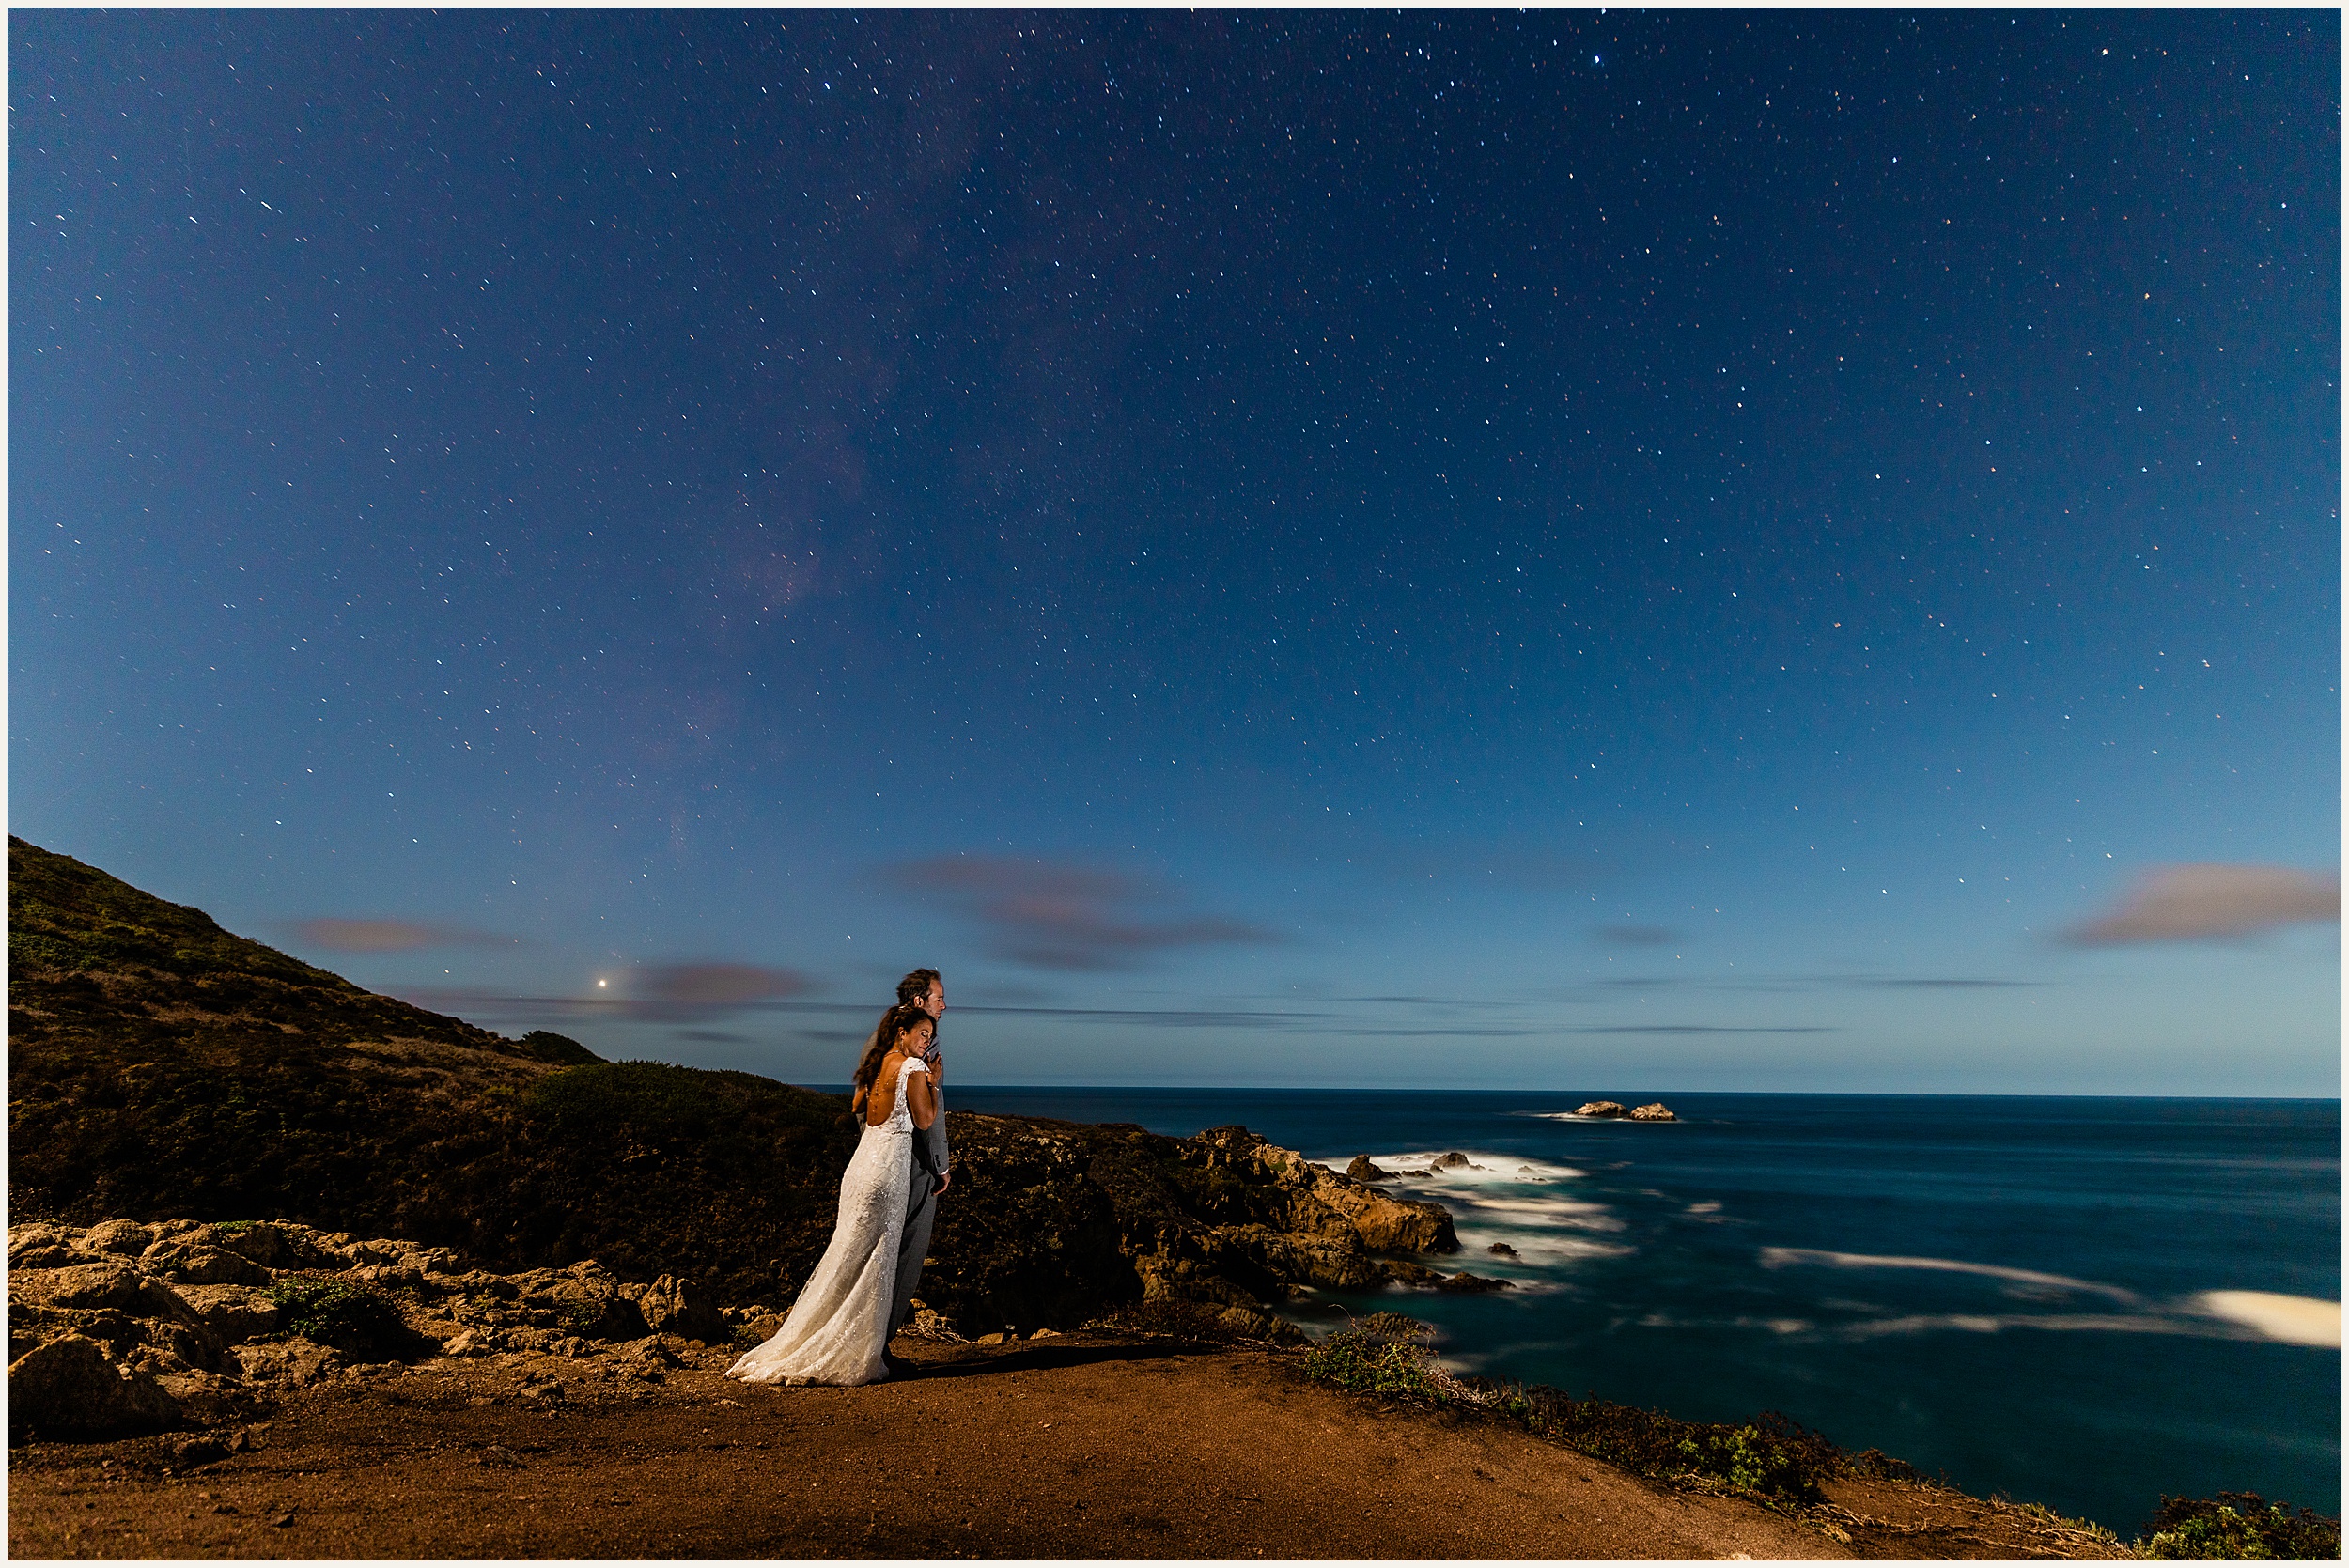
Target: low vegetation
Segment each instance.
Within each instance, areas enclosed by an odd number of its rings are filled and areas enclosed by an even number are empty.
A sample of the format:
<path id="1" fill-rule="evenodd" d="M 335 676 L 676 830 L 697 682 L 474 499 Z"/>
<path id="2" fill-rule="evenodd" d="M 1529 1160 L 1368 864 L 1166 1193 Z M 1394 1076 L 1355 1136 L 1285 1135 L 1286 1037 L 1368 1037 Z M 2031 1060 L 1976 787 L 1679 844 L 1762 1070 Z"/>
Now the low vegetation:
<path id="1" fill-rule="evenodd" d="M 2256 1493 L 2221 1492 L 2211 1498 L 2196 1499 L 2165 1496 L 2144 1537 L 2135 1546 L 2142 1557 L 2169 1560 L 2339 1560 L 2341 1555 L 2341 1521 L 2281 1502 L 2271 1503 Z"/>
<path id="2" fill-rule="evenodd" d="M 1650 1479 L 1703 1490 L 1740 1494 L 1787 1513 L 1821 1501 L 1820 1482 L 1847 1473 L 1915 1476 L 1906 1466 L 1874 1452 L 1850 1456 L 1823 1437 L 1773 1412 L 1741 1425 L 1692 1422 L 1600 1399 L 1576 1399 L 1551 1388 L 1454 1377 L 1438 1367 L 1425 1345 L 1433 1329 L 1398 1312 L 1378 1312 L 1356 1321 L 1308 1348 L 1300 1362 L 1306 1377 L 1353 1392 L 1441 1404 L 1473 1405 L 1501 1415 L 1537 1436 Z"/>
<path id="3" fill-rule="evenodd" d="M 366 1361 L 395 1358 L 414 1348 L 414 1339 L 397 1304 L 383 1293 L 336 1274 L 306 1271 L 278 1278 L 265 1293 L 284 1312 L 283 1326 L 288 1331 Z"/>

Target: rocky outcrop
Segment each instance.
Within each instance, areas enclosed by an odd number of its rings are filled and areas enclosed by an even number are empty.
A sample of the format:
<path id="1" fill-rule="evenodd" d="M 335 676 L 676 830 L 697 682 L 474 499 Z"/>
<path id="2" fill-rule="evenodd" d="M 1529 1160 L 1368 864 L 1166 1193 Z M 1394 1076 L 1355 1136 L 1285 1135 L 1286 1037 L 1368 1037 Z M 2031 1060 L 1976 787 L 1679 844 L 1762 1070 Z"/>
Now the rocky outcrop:
<path id="1" fill-rule="evenodd" d="M 68 1331 L 35 1346 L 10 1362 L 7 1381 L 11 1429 L 69 1437 L 107 1437 L 160 1431 L 179 1421 L 179 1408 L 152 1375 L 117 1361 L 100 1342 Z"/>
<path id="2" fill-rule="evenodd" d="M 513 1349 L 586 1356 L 600 1346 L 630 1345 L 636 1361 L 677 1361 L 663 1344 L 730 1341 L 736 1329 L 696 1288 L 672 1276 L 648 1283 L 621 1281 L 590 1259 L 566 1269 L 503 1274 L 474 1268 L 454 1252 L 399 1240 L 366 1240 L 290 1224 L 211 1225 L 175 1219 L 149 1225 L 113 1220 L 84 1228 L 45 1224 L 19 1225 L 8 1235 L 9 1421 L 12 1437 L 96 1437 L 242 1421 L 266 1411 L 275 1391 L 331 1380 L 384 1359 L 490 1354 Z M 224 1273 L 217 1257 L 237 1258 L 239 1281 L 175 1284 L 174 1275 Z"/>
<path id="3" fill-rule="evenodd" d="M 1346 1173 L 1348 1178 L 1359 1182 L 1371 1183 L 1396 1180 L 1396 1173 L 1383 1170 L 1377 1166 L 1365 1155 L 1357 1155 L 1349 1164 Z"/>
<path id="4" fill-rule="evenodd" d="M 957 1112 L 950 1125 L 958 1171 L 941 1215 L 920 1294 L 941 1326 L 965 1333 L 1048 1327 L 1065 1329 L 1128 1308 L 1170 1302 L 1232 1316 L 1225 1326 L 1261 1339 L 1291 1334 L 1272 1313 L 1280 1304 L 1312 1289 L 1362 1291 L 1392 1283 L 1430 1286 L 1442 1278 L 1407 1255 L 1457 1251 L 1450 1216 L 1440 1205 L 1391 1196 L 1237 1126 L 1214 1128 L 1189 1139 L 1163 1137 L 1126 1124 L 1105 1126 Z"/>
<path id="5" fill-rule="evenodd" d="M 1596 1119 L 1621 1119 L 1643 1122 L 1672 1122 L 1679 1119 L 1661 1102 L 1653 1102 L 1631 1110 L 1612 1100 L 1597 1100 L 1582 1104 L 1575 1113 L 1579 1116 Z"/>

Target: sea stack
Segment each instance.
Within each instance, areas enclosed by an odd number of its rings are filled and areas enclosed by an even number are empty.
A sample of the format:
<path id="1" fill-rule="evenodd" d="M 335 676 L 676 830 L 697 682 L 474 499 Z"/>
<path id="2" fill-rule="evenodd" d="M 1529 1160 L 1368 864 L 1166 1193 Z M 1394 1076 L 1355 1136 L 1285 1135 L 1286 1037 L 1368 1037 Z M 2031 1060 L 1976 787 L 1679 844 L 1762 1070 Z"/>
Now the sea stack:
<path id="1" fill-rule="evenodd" d="M 1610 1100 L 1599 1100 L 1584 1103 L 1575 1113 L 1579 1116 L 1596 1118 L 1620 1118 L 1629 1114 L 1622 1104 Z"/>
<path id="2" fill-rule="evenodd" d="M 1628 1119 L 1646 1122 L 1672 1122 L 1677 1120 L 1675 1114 L 1660 1102 L 1654 1102 L 1634 1109 L 1628 1114 Z"/>
<path id="3" fill-rule="evenodd" d="M 1395 1173 L 1377 1167 L 1366 1154 L 1356 1156 L 1347 1168 L 1346 1173 L 1348 1178 L 1362 1182 L 1378 1182 L 1395 1180 Z"/>

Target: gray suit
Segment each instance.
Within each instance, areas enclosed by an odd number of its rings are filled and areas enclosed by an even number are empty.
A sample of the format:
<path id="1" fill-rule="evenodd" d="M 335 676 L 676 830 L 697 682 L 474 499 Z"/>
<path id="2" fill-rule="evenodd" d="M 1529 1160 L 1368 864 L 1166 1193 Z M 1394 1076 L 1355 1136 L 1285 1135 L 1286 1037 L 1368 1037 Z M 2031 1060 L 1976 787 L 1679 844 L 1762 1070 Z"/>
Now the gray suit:
<path id="1" fill-rule="evenodd" d="M 941 1090 L 938 1094 L 938 1113 L 930 1128 L 914 1130 L 912 1144 L 912 1163 L 910 1174 L 907 1214 L 901 1238 L 889 1325 L 892 1335 L 906 1323 L 932 1234 L 937 1206 L 936 1186 L 948 1168 L 945 1108 Z"/>

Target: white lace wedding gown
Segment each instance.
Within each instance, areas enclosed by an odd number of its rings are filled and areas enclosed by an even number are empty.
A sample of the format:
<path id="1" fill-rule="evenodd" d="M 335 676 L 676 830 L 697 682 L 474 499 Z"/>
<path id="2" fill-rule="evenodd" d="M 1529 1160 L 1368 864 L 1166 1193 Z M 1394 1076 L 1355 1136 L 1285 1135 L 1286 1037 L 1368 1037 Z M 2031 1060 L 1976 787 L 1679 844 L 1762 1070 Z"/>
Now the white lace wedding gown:
<path id="1" fill-rule="evenodd" d="M 913 1127 L 907 1101 L 907 1077 L 926 1067 L 915 1057 L 899 1068 L 894 1108 L 882 1125 L 867 1125 L 843 1177 L 835 1231 L 824 1253 L 776 1334 L 738 1359 L 726 1375 L 748 1382 L 856 1386 L 885 1378 L 883 1359 L 909 1191 Z"/>

